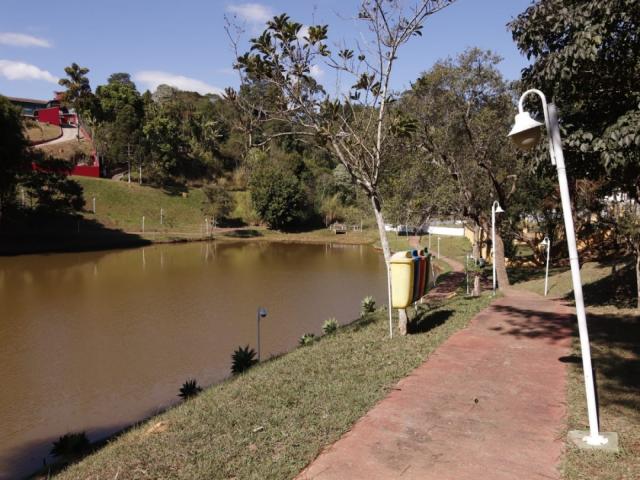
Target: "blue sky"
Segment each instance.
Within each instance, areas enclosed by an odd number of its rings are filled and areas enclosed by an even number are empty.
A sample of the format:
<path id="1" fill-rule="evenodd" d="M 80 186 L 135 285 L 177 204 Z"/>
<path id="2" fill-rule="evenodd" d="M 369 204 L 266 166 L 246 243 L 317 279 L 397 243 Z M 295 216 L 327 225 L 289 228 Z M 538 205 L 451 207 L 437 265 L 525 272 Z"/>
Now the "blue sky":
<path id="1" fill-rule="evenodd" d="M 363 29 L 362 24 L 352 20 L 359 4 L 358 0 L 265 0 L 246 2 L 234 2 L 222 0 L 116 0 L 53 4 L 47 0 L 3 0 L 0 18 L 0 94 L 36 98 L 49 98 L 57 87 L 57 79 L 65 74 L 63 68 L 73 62 L 89 68 L 92 87 L 105 83 L 110 73 L 123 71 L 131 74 L 140 90 L 153 89 L 160 83 L 168 83 L 183 89 L 214 92 L 238 83 L 237 76 L 230 68 L 234 57 L 224 30 L 224 14 L 235 15 L 244 21 L 249 34 L 258 32 L 265 19 L 271 15 L 285 12 L 302 24 L 328 23 L 330 41 L 345 41 L 349 44 Z M 506 78 L 515 80 L 528 61 L 518 53 L 505 24 L 531 4 L 531 0 L 460 0 L 426 20 L 423 37 L 415 37 L 400 53 L 393 84 L 394 89 L 404 88 L 438 59 L 455 55 L 471 45 L 493 50 L 504 58 L 501 68 Z M 326 81 L 333 77 L 329 69 L 320 65 L 319 80 Z"/>

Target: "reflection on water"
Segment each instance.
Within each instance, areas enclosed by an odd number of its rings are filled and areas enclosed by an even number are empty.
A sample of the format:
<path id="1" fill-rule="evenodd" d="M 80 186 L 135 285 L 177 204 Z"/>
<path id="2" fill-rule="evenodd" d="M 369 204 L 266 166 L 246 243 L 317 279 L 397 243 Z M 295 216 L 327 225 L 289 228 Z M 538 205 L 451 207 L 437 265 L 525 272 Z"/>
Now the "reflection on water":
<path id="1" fill-rule="evenodd" d="M 262 358 L 294 348 L 300 335 L 307 332 L 321 333 L 322 322 L 333 315 L 343 324 L 358 316 L 360 299 L 370 294 L 381 300 L 384 294 L 384 264 L 381 256 L 366 246 L 243 243 L 237 244 L 196 243 L 180 245 L 152 246 L 134 250 L 68 254 L 34 255 L 0 259 L 0 403 L 0 479 L 11 478 L 41 465 L 55 439 L 70 431 L 87 431 L 91 440 L 106 436 L 177 401 L 178 388 L 190 376 L 207 386 L 229 375 L 231 352 L 241 344 L 255 346 L 257 306 L 265 306 L 270 315 L 261 322 Z"/>

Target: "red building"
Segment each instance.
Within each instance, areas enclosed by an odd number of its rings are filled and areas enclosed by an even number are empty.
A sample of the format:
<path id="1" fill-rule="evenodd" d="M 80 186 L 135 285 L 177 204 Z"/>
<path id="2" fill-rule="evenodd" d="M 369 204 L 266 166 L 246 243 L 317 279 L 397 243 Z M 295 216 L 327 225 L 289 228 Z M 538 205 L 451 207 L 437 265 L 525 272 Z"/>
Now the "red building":
<path id="1" fill-rule="evenodd" d="M 11 97 L 6 98 L 15 105 L 21 107 L 23 116 L 29 118 L 45 123 L 61 126 L 77 125 L 77 120 L 75 112 L 61 105 L 62 92 L 55 92 L 55 97 L 51 100 L 42 100 L 25 98 Z"/>

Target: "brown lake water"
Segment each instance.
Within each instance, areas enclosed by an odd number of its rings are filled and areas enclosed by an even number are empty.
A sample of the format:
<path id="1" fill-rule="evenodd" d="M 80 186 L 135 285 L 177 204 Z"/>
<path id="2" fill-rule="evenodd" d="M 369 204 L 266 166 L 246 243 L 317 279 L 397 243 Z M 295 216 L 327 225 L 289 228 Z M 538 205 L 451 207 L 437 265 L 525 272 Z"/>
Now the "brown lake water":
<path id="1" fill-rule="evenodd" d="M 187 378 L 196 378 L 202 386 L 215 383 L 230 375 L 231 354 L 238 345 L 256 346 L 256 312 L 259 305 L 268 309 L 268 315 L 261 323 L 262 359 L 293 349 L 304 332 L 321 333 L 322 322 L 333 315 L 342 324 L 356 319 L 363 296 L 371 295 L 384 304 L 385 290 L 383 255 L 366 246 L 253 243 L 222 244 L 192 243 L 177 245 L 161 245 L 132 250 L 21 256 L 0 259 L 0 479 L 18 478 L 42 465 L 55 439 L 68 432 L 86 431 L 93 442 L 178 402 L 178 389 Z"/>

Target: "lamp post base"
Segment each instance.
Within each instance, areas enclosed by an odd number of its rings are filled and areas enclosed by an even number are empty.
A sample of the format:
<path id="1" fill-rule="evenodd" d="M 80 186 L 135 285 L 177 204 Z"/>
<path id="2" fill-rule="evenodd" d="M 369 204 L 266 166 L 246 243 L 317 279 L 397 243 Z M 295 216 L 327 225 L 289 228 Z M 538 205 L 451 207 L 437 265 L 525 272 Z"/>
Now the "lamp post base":
<path id="1" fill-rule="evenodd" d="M 618 434 L 614 432 L 600 432 L 600 435 L 596 438 L 592 438 L 589 431 L 584 431 L 574 430 L 568 432 L 568 439 L 572 444 L 581 449 L 599 450 L 614 453 L 619 452 Z"/>

